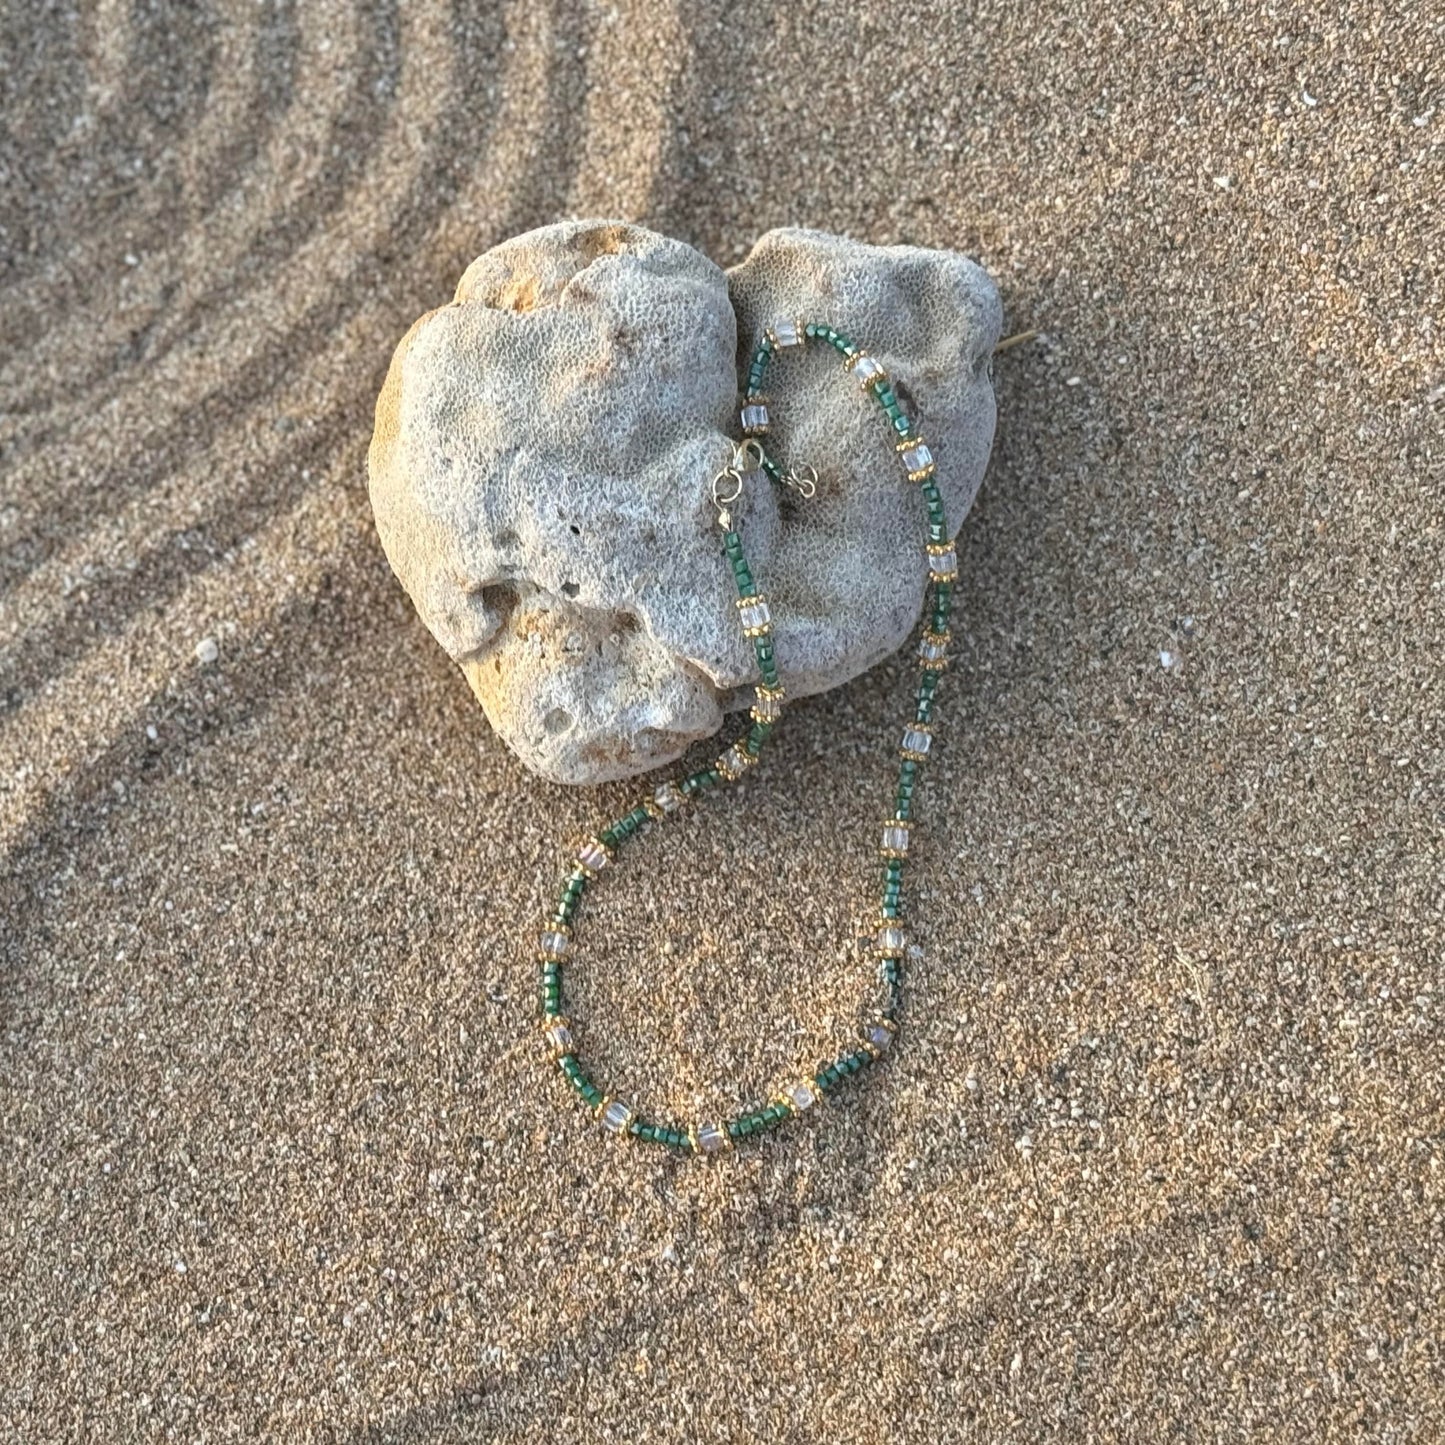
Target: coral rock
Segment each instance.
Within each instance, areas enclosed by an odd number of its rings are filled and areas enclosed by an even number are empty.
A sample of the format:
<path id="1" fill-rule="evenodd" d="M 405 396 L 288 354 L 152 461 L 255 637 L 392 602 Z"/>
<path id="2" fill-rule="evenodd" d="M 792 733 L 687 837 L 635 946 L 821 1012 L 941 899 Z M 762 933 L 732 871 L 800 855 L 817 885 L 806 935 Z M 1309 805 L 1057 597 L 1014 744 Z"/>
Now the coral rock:
<path id="1" fill-rule="evenodd" d="M 792 228 L 765 234 L 744 262 L 725 273 L 691 247 L 629 224 L 578 221 L 541 228 L 495 247 L 467 268 L 452 304 L 423 316 L 400 342 L 379 400 L 369 462 L 371 498 L 384 550 L 428 628 L 464 672 L 497 732 L 527 765 L 553 780 L 590 784 L 668 763 L 752 701 L 753 653 L 738 629 L 732 576 L 723 558 L 710 485 L 738 437 L 739 374 L 764 327 L 793 318 L 819 319 L 846 331 L 887 367 L 904 404 L 933 448 L 951 526 L 961 523 L 980 485 L 995 427 L 989 363 L 1002 317 L 996 289 L 981 268 L 956 253 L 870 245 Z M 817 468 L 818 495 L 807 501 L 769 485 L 751 487 L 734 509 L 756 580 L 772 604 L 779 669 L 791 698 L 838 686 L 899 648 L 919 619 L 926 578 L 922 500 L 900 470 L 881 411 L 841 369 L 835 352 L 815 345 L 775 355 L 768 374 L 774 455 Z"/>

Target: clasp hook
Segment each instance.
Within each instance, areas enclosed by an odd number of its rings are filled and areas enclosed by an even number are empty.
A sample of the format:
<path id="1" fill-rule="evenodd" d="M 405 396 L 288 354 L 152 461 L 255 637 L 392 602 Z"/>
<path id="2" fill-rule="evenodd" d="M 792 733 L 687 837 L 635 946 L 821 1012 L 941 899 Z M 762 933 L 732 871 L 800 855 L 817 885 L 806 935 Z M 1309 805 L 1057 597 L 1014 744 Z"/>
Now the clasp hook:
<path id="1" fill-rule="evenodd" d="M 800 464 L 791 464 L 788 472 L 783 479 L 785 484 L 797 491 L 804 499 L 811 499 L 817 494 L 818 472 L 809 462 Z"/>

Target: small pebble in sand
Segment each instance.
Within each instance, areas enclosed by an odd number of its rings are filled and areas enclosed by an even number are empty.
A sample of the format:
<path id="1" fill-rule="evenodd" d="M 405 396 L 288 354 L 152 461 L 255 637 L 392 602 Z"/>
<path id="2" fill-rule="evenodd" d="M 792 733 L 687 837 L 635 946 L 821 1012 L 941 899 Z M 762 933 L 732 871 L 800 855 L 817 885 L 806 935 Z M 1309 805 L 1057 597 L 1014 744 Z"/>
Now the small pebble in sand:
<path id="1" fill-rule="evenodd" d="M 1172 670 L 1176 665 L 1178 660 L 1176 654 L 1167 649 L 1159 651 L 1159 660 L 1162 667 L 1166 670 Z"/>
<path id="2" fill-rule="evenodd" d="M 196 646 L 195 655 L 199 663 L 207 666 L 215 663 L 219 656 L 219 646 L 214 638 L 208 637 L 201 640 Z"/>

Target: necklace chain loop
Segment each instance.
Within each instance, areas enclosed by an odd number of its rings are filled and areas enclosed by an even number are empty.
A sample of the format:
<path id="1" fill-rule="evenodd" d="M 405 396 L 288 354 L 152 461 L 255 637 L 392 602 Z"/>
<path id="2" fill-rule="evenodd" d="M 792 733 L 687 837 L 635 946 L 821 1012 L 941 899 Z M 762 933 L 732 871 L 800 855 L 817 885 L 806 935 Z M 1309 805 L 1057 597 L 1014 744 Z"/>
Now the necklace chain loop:
<path id="1" fill-rule="evenodd" d="M 902 921 L 902 878 L 913 835 L 913 800 L 920 770 L 933 754 L 932 713 L 936 689 L 947 663 L 949 614 L 958 567 L 930 449 L 899 402 L 887 369 L 844 334 L 821 322 L 779 320 L 765 332 L 754 353 L 739 416 L 744 441 L 732 445 L 731 463 L 714 476 L 711 494 L 723 532 L 723 553 L 734 575 L 740 631 L 752 644 L 759 677 L 749 730 L 709 766 L 679 779 L 665 781 L 579 849 L 554 910 L 536 937 L 542 1034 L 563 1078 L 609 1133 L 681 1152 L 713 1155 L 804 1112 L 881 1058 L 897 1035 L 907 937 Z M 810 464 L 794 464 L 785 472 L 768 454 L 761 438 L 768 434 L 771 419 L 761 384 L 773 354 L 813 341 L 832 347 L 843 359 L 844 369 L 881 408 L 892 431 L 896 453 L 909 480 L 919 486 L 927 515 L 928 618 L 917 649 L 919 672 L 914 715 L 900 727 L 898 779 L 893 812 L 881 825 L 878 848 L 882 879 L 881 902 L 866 943 L 876 960 L 882 1003 L 866 1015 L 858 1038 L 834 1059 L 785 1084 L 773 1100 L 727 1119 L 706 1119 L 689 1128 L 641 1119 L 629 1105 L 603 1092 L 580 1063 L 572 1023 L 562 1007 L 563 960 L 572 952 L 572 922 L 591 882 L 614 863 L 617 850 L 630 838 L 718 788 L 741 778 L 755 763 L 781 717 L 784 692 L 776 664 L 771 610 L 755 583 L 730 509 L 763 475 L 809 499 L 817 493 L 818 474 Z"/>

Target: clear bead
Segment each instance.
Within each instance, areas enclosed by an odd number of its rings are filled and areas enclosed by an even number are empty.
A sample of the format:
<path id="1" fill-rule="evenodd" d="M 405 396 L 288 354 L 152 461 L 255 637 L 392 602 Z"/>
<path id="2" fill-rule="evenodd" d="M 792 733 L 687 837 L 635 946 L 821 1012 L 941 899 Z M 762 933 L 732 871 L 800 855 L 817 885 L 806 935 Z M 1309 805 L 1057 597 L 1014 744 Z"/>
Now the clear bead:
<path id="1" fill-rule="evenodd" d="M 902 750 L 907 753 L 924 755 L 928 753 L 931 747 L 932 737 L 930 733 L 912 726 L 907 726 L 904 732 L 902 742 Z"/>
<path id="2" fill-rule="evenodd" d="M 856 361 L 852 369 L 855 376 L 865 387 L 869 385 L 875 380 L 885 374 L 885 370 L 881 363 L 871 356 L 862 355 Z"/>
<path id="3" fill-rule="evenodd" d="M 609 860 L 608 852 L 604 845 L 595 840 L 590 840 L 579 850 L 578 861 L 584 867 L 593 871 L 597 871 L 605 867 Z"/>
<path id="4" fill-rule="evenodd" d="M 633 1111 L 621 1101 L 613 1100 L 608 1103 L 601 1116 L 601 1123 L 604 1129 L 616 1134 L 623 1133 L 633 1118 Z"/>
<path id="5" fill-rule="evenodd" d="M 783 1093 L 783 1097 L 795 1111 L 802 1112 L 808 1109 L 816 1102 L 817 1096 L 815 1088 L 806 1081 L 799 1081 L 787 1087 Z"/>
<path id="6" fill-rule="evenodd" d="M 769 723 L 776 722 L 782 715 L 782 698 L 777 692 L 760 686 L 756 691 L 756 700 L 751 714 L 757 722 Z"/>
<path id="7" fill-rule="evenodd" d="M 573 1037 L 569 1027 L 564 1023 L 558 1022 L 549 1026 L 544 1033 L 544 1037 L 547 1042 L 557 1053 L 562 1054 L 571 1052 L 573 1047 Z"/>
<path id="8" fill-rule="evenodd" d="M 699 1125 L 695 1132 L 697 1143 L 702 1152 L 710 1154 L 720 1152 L 726 1146 L 726 1135 L 720 1123 L 710 1121 Z"/>
<path id="9" fill-rule="evenodd" d="M 766 405 L 759 403 L 751 403 L 742 407 L 740 415 L 742 428 L 745 434 L 749 434 L 765 431 L 769 424 L 769 414 Z"/>
<path id="10" fill-rule="evenodd" d="M 745 633 L 752 634 L 767 628 L 772 620 L 767 603 L 759 599 L 747 599 L 739 608 L 739 619 Z"/>
<path id="11" fill-rule="evenodd" d="M 539 943 L 542 952 L 549 957 L 560 958 L 567 952 L 570 942 L 568 935 L 560 930 L 549 929 L 542 931 L 539 937 Z"/>
<path id="12" fill-rule="evenodd" d="M 947 660 L 947 640 L 938 634 L 925 633 L 920 641 L 918 657 L 925 663 L 937 663 Z"/>
<path id="13" fill-rule="evenodd" d="M 658 786 L 653 796 L 653 800 L 659 808 L 666 812 L 671 813 L 682 807 L 684 799 L 674 782 L 668 781 Z"/>
<path id="14" fill-rule="evenodd" d="M 782 349 L 802 345 L 803 338 L 794 320 L 776 322 L 771 329 L 773 339 L 776 347 Z"/>
<path id="15" fill-rule="evenodd" d="M 901 953 L 905 945 L 905 937 L 901 926 L 890 922 L 879 928 L 876 938 L 876 946 L 879 953 L 891 955 Z"/>
<path id="16" fill-rule="evenodd" d="M 909 842 L 909 829 L 897 823 L 890 823 L 884 826 L 882 838 L 882 848 L 885 853 L 897 854 L 902 855 L 907 853 Z"/>
<path id="17" fill-rule="evenodd" d="M 915 446 L 902 452 L 901 457 L 904 468 L 910 475 L 924 470 L 933 464 L 933 457 L 930 448 L 925 444 L 920 442 Z"/>
<path id="18" fill-rule="evenodd" d="M 887 1051 L 893 1040 L 893 1030 L 881 1021 L 874 1021 L 866 1025 L 863 1031 L 864 1040 L 876 1051 L 880 1053 Z"/>
<path id="19" fill-rule="evenodd" d="M 957 562 L 955 550 L 951 547 L 936 552 L 930 551 L 928 556 L 930 574 L 936 579 L 945 580 L 953 578 L 957 572 Z"/>

